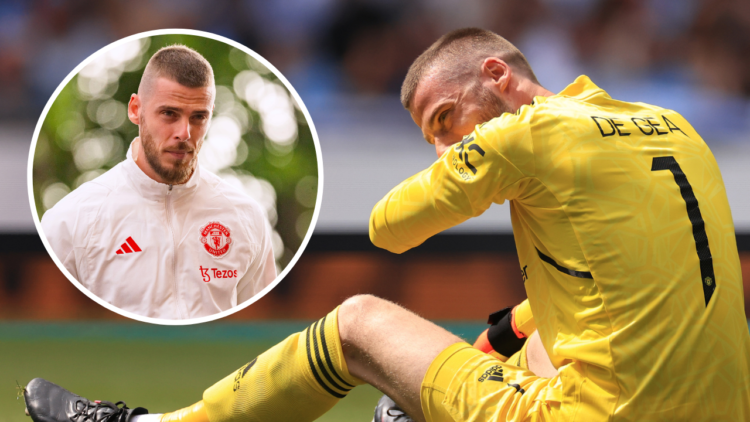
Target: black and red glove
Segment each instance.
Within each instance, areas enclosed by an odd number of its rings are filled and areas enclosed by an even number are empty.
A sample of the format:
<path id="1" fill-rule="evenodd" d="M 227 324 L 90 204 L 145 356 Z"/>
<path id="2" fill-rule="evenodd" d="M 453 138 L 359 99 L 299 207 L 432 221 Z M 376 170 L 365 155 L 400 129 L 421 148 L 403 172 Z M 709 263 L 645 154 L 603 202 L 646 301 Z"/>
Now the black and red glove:
<path id="1" fill-rule="evenodd" d="M 522 318 L 527 326 L 533 326 L 529 323 L 531 319 L 530 308 L 527 311 L 528 305 L 526 301 L 512 308 L 506 308 L 494 313 L 489 316 L 488 323 L 492 325 L 479 336 L 474 344 L 474 347 L 484 352 L 492 355 L 503 361 L 507 361 L 507 359 L 522 348 L 528 336 L 518 328 L 516 316 L 516 312 L 519 308 L 522 313 L 528 313 L 530 316 Z"/>

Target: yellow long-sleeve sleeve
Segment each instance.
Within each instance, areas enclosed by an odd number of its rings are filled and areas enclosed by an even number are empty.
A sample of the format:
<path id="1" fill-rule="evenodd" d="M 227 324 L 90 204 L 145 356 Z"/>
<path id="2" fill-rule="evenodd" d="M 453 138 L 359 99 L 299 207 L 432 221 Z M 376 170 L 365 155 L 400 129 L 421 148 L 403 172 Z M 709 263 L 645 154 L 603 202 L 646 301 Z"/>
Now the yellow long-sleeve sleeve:
<path id="1" fill-rule="evenodd" d="M 506 141 L 506 136 L 514 138 L 512 142 L 523 145 L 523 138 L 530 140 L 526 122 L 508 114 L 508 125 L 513 122 L 511 129 L 500 134 L 481 125 L 470 135 L 444 153 L 432 166 L 399 184 L 375 205 L 371 215 L 369 229 L 371 241 L 377 246 L 395 253 L 401 253 L 419 245 L 432 236 L 469 219 L 480 215 L 489 208 L 492 203 L 501 203 L 514 197 L 525 175 L 504 156 L 498 152 L 497 145 Z"/>

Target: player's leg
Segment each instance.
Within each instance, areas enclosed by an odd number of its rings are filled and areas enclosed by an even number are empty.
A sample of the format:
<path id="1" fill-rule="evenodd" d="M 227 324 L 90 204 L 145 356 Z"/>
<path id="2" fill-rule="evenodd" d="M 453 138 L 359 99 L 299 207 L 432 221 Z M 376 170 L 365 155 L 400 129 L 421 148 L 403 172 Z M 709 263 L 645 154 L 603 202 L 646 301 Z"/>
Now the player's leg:
<path id="1" fill-rule="evenodd" d="M 417 420 L 423 420 L 420 398 L 422 380 L 434 359 L 444 350 L 453 344 L 463 342 L 457 336 L 397 305 L 371 296 L 357 296 L 342 304 L 341 314 L 345 316 L 340 321 L 344 351 L 351 372 L 380 390 L 393 399 L 407 414 L 411 415 Z"/>
<path id="2" fill-rule="evenodd" d="M 431 409 L 429 421 L 453 420 L 440 403 L 454 372 L 464 371 L 475 383 L 486 371 L 494 371 L 497 361 L 473 348 L 451 333 L 395 304 L 369 295 L 352 297 L 344 302 L 338 310 L 329 314 L 330 320 L 321 320 L 318 327 L 325 326 L 325 333 L 314 324 L 307 332 L 306 339 L 313 333 L 312 343 L 306 343 L 310 371 L 320 372 L 315 384 L 310 376 L 305 380 L 314 386 L 322 387 L 329 393 L 344 393 L 338 382 L 346 380 L 352 386 L 362 382 L 369 383 L 393 398 L 414 420 L 427 421 L 422 409 Z M 309 389 L 303 390 L 298 381 L 287 383 L 285 387 L 268 387 L 270 376 L 260 376 L 256 370 L 263 360 L 274 360 L 272 350 L 261 356 L 249 371 L 244 367 L 205 392 L 204 399 L 211 422 L 233 421 L 239 408 L 244 420 L 261 410 L 259 406 L 236 400 L 246 384 L 251 386 L 249 392 L 255 400 L 260 384 L 267 402 L 263 420 L 312 420 L 334 405 L 337 400 L 331 400 L 328 394 L 312 394 Z M 506 403 L 503 417 L 512 417 L 512 413 L 540 414 L 549 409 L 547 400 L 539 400 L 539 396 L 557 400 L 549 380 L 543 380 L 526 370 L 509 366 L 497 385 L 483 384 L 488 393 L 486 399 L 477 404 L 495 409 L 499 403 Z M 319 344 L 333 356 L 333 365 L 325 366 L 319 361 L 315 364 L 315 352 L 308 351 L 311 346 L 315 349 L 315 331 L 320 331 L 320 339 L 327 338 L 329 345 Z M 287 414 L 290 400 L 307 411 L 292 416 Z M 344 379 L 325 376 L 321 369 L 327 368 L 339 373 Z M 217 407 L 234 409 L 234 413 L 213 412 Z M 238 394 L 229 386 L 239 380 Z M 282 379 L 293 379 L 296 375 L 288 371 Z M 245 382 L 239 374 L 246 372 L 250 378 Z M 465 360 L 472 360 L 474 364 L 463 367 Z M 313 397 L 298 397 L 301 391 Z M 279 359 L 281 365 L 293 359 Z M 273 411 L 269 411 L 268 403 L 274 403 Z M 542 347 L 539 341 L 532 347 Z"/>
<path id="3" fill-rule="evenodd" d="M 552 363 L 548 354 L 541 341 L 540 335 L 536 331 L 528 338 L 525 350 L 525 355 L 528 369 L 539 377 L 552 378 L 559 373 Z"/>
<path id="4" fill-rule="evenodd" d="M 508 309 L 492 314 L 499 317 L 493 323 L 491 329 L 484 331 L 474 344 L 475 348 L 489 354 L 503 362 L 529 370 L 539 377 L 552 378 L 558 373 L 545 350 L 531 317 L 531 312 L 526 300 L 512 310 Z M 404 411 L 387 396 L 383 396 L 377 403 L 375 410 L 374 422 L 394 421 L 408 421 L 413 420 L 407 416 L 403 416 Z"/>
<path id="5" fill-rule="evenodd" d="M 313 420 L 329 409 L 354 386 L 366 382 L 390 395 L 418 420 L 423 420 L 420 404 L 420 384 L 433 359 L 447 347 L 461 341 L 458 337 L 393 303 L 368 295 L 349 298 L 336 310 L 297 336 L 292 336 L 207 390 L 203 396 L 210 422 L 227 422 L 237 420 L 255 420 L 248 416 L 263 415 L 256 420 L 271 421 L 298 421 Z"/>
<path id="6" fill-rule="evenodd" d="M 146 420 L 193 420 L 196 415 L 206 417 L 211 422 L 252 421 L 312 421 L 324 413 L 355 386 L 367 381 L 393 397 L 419 420 L 423 420 L 420 405 L 420 384 L 433 359 L 447 347 L 462 340 L 445 330 L 392 303 L 370 296 L 358 296 L 347 300 L 338 308 L 302 332 L 294 334 L 206 390 L 202 401 L 186 409 L 161 416 L 145 416 Z M 44 417 L 45 410 L 59 405 L 49 403 L 44 392 L 31 388 L 26 395 L 26 401 L 35 422 L 59 420 Z M 71 394 L 71 400 L 78 401 L 78 397 Z M 68 414 L 59 421 L 70 419 Z M 192 412 L 197 407 L 200 412 Z"/>
<path id="7" fill-rule="evenodd" d="M 549 415 L 551 401 L 559 401 L 559 376 L 555 384 L 518 367 L 508 366 L 473 347 L 441 328 L 392 303 L 370 296 L 358 296 L 351 299 L 301 333 L 294 334 L 206 390 L 202 402 L 195 405 L 210 422 L 259 421 L 313 421 L 331 408 L 355 386 L 367 381 L 391 396 L 417 420 L 436 422 L 453 421 L 452 414 L 484 414 L 478 420 L 505 420 L 519 415 Z M 84 406 L 84 413 L 91 422 L 107 421 L 130 422 L 131 412 L 118 412 L 114 418 L 101 418 L 99 402 L 92 402 L 75 396 L 57 401 L 61 387 L 52 395 L 35 388 L 26 392 L 26 403 L 35 422 L 61 422 L 70 420 L 69 408 Z M 161 416 L 140 416 L 151 420 L 185 420 L 173 413 Z M 61 417 L 49 417 L 52 412 Z"/>

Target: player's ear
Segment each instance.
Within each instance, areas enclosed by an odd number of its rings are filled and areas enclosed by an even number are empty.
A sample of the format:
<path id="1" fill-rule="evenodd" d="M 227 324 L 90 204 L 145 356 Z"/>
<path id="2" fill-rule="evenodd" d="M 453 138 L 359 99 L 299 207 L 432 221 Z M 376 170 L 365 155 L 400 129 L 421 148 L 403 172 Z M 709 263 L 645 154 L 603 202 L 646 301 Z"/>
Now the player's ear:
<path id="1" fill-rule="evenodd" d="M 482 75 L 487 78 L 489 83 L 495 87 L 499 92 L 503 92 L 508 88 L 511 76 L 512 76 L 512 69 L 506 62 L 496 57 L 487 57 L 482 64 Z"/>
<path id="2" fill-rule="evenodd" d="M 139 125 L 140 123 L 139 115 L 141 106 L 141 101 L 140 97 L 136 94 L 132 94 L 128 104 L 128 117 L 130 121 L 134 124 Z"/>

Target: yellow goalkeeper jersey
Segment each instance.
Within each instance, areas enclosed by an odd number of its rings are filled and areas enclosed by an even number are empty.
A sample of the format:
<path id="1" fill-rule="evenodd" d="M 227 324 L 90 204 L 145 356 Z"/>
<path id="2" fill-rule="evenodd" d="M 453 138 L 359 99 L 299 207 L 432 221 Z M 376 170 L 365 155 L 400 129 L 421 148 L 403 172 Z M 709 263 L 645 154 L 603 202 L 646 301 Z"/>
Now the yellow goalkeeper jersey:
<path id="1" fill-rule="evenodd" d="M 733 223 L 720 171 L 710 150 L 689 123 L 676 112 L 647 104 L 616 101 L 583 75 L 556 96 L 535 98 L 533 103 L 476 127 L 474 132 L 449 149 L 432 166 L 401 183 L 374 207 L 370 222 L 370 237 L 375 245 L 399 253 L 416 246 L 433 235 L 483 213 L 493 203 L 510 202 L 513 229 L 527 293 L 542 342 L 559 371 L 563 386 L 561 412 L 565 421 L 651 421 L 750 421 L 750 336 L 744 312 L 742 279 Z"/>

